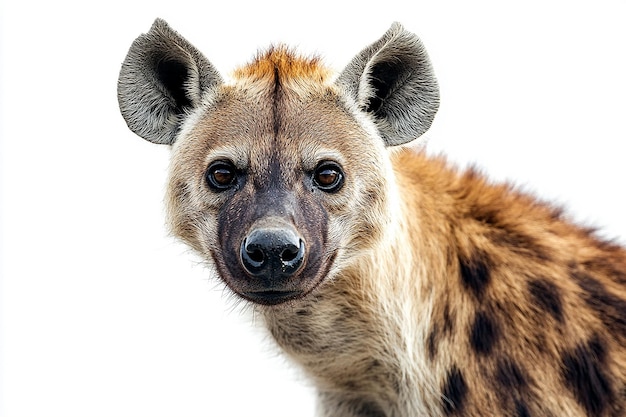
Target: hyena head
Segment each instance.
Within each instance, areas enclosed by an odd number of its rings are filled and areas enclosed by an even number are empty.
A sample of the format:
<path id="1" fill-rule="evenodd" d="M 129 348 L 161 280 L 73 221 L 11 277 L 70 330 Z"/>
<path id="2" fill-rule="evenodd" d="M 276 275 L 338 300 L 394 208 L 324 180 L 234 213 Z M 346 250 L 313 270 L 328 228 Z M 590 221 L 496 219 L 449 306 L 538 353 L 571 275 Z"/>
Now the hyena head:
<path id="1" fill-rule="evenodd" d="M 121 111 L 130 129 L 148 141 L 173 146 L 167 200 L 170 229 L 202 256 L 213 263 L 224 282 L 241 297 L 260 304 L 272 305 L 306 296 L 331 275 L 336 274 L 383 239 L 385 229 L 393 214 L 393 175 L 386 148 L 411 141 L 428 129 L 438 108 L 438 90 L 426 53 L 417 37 L 395 23 L 383 37 L 357 55 L 336 79 L 317 59 L 301 58 L 281 46 L 259 54 L 254 62 L 235 71 L 231 81 L 225 82 L 206 58 L 162 20 L 156 20 L 150 31 L 133 42 L 121 70 L 117 92 Z"/>

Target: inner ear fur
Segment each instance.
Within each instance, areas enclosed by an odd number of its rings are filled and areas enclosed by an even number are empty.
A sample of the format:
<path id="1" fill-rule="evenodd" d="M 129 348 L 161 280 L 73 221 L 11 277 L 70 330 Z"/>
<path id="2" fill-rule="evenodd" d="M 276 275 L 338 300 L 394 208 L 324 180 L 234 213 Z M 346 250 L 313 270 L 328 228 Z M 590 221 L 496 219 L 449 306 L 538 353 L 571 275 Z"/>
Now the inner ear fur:
<path id="1" fill-rule="evenodd" d="M 170 28 L 164 20 L 156 19 L 149 32 L 138 37 L 131 46 L 122 66 L 118 81 L 118 101 L 122 115 L 131 130 L 148 141 L 161 144 L 172 144 L 175 140 L 181 124 L 189 111 L 200 105 L 203 95 L 213 89 L 222 82 L 220 75 L 203 55 L 185 39 Z"/>
<path id="2" fill-rule="evenodd" d="M 370 114 L 375 122 L 382 138 L 387 146 L 398 145 L 412 141 L 423 134 L 431 125 L 439 105 L 439 88 L 426 51 L 418 37 L 412 33 L 407 31 L 399 23 L 394 23 L 388 31 L 378 40 L 360 52 L 348 65 L 339 76 L 337 82 L 355 100 L 362 110 Z"/>

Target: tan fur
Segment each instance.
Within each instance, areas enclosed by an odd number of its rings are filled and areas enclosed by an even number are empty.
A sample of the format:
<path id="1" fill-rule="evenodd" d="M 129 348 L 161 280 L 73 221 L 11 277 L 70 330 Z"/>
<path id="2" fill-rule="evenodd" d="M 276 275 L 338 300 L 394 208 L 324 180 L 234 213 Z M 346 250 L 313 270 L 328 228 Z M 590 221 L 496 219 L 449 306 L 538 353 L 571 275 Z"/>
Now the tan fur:
<path id="1" fill-rule="evenodd" d="M 234 78 L 252 82 L 264 79 L 268 81 L 274 81 L 275 77 L 285 81 L 296 79 L 301 79 L 308 82 L 324 84 L 332 73 L 322 65 L 318 57 L 310 58 L 306 58 L 295 54 L 286 47 L 281 45 L 270 49 L 262 53 L 251 63 L 234 71 Z"/>
<path id="2" fill-rule="evenodd" d="M 494 384 L 498 384 L 496 372 L 497 362 L 505 360 L 519 365 L 528 381 L 527 396 L 536 400 L 526 403 L 530 415 L 586 415 L 565 385 L 562 369 L 563 354 L 597 335 L 606 349 L 605 372 L 613 387 L 615 405 L 606 404 L 606 411 L 597 415 L 623 415 L 626 368 L 624 321 L 626 311 L 620 311 L 626 297 L 626 252 L 619 246 L 599 240 L 591 231 L 579 228 L 566 221 L 559 210 L 516 191 L 509 186 L 489 184 L 485 178 L 473 171 L 459 175 L 446 167 L 443 162 L 405 153 L 400 156 L 395 165 L 401 173 L 400 181 L 413 183 L 404 190 L 412 190 L 413 213 L 427 213 L 430 218 L 420 223 L 421 235 L 413 235 L 413 240 L 437 239 L 428 246 L 446 248 L 448 253 L 432 253 L 420 262 L 439 261 L 427 269 L 434 272 L 445 262 L 443 273 L 424 277 L 432 286 L 433 321 L 431 325 L 440 343 L 436 356 L 437 368 L 447 369 L 454 364 L 463 370 L 469 390 L 463 415 L 503 415 L 503 409 L 487 407 L 495 401 L 508 402 L 493 396 Z M 459 275 L 456 258 L 472 256 L 476 251 L 483 252 L 490 261 L 491 280 L 478 298 L 463 288 L 458 279 L 449 279 Z M 468 330 L 479 312 L 494 318 L 501 334 L 488 352 L 468 355 Z M 581 296 L 584 289 L 571 278 L 578 274 L 587 274 L 606 288 L 607 293 L 621 302 L 609 308 L 613 317 L 600 316 Z M 553 285 L 562 301 L 562 316 L 560 320 L 547 313 L 545 307 L 533 299 L 528 285 L 538 279 Z M 508 401 L 513 408 L 516 394 L 512 392 Z M 449 319 L 451 328 L 448 332 L 442 328 Z"/>
<path id="3" fill-rule="evenodd" d="M 319 391 L 320 416 L 407 416 L 527 416 L 617 417 L 626 415 L 626 250 L 571 222 L 561 210 L 505 184 L 494 184 L 474 168 L 460 173 L 443 159 L 406 149 L 389 148 L 431 123 L 427 120 L 405 126 L 402 118 L 420 117 L 435 110 L 403 112 L 413 96 L 430 93 L 434 85 L 411 65 L 428 65 L 414 36 L 394 26 L 382 39 L 361 53 L 335 83 L 318 59 L 302 59 L 283 47 L 273 48 L 234 73 L 234 80 L 203 91 L 204 102 L 187 113 L 173 147 L 167 203 L 171 230 L 214 266 L 223 281 L 245 300 L 260 300 L 255 308 L 281 349 L 311 377 Z M 243 269 L 243 246 L 254 230 L 268 226 L 298 234 L 308 253 L 303 267 L 280 283 L 275 277 L 259 287 L 257 275 Z M 346 180 L 338 191 L 326 192 L 314 182 L 316 167 L 328 160 L 341 167 Z M 235 168 L 236 181 L 222 192 L 207 186 L 207 169 L 216 161 L 226 161 Z M 391 66 L 380 67 L 379 57 L 392 55 Z M 275 293 L 288 294 L 280 303 L 271 301 Z M 401 83 L 384 78 L 397 70 Z M 161 143 L 164 139 L 151 133 L 146 138 Z M 171 96 L 181 95 L 174 81 Z M 393 130 L 399 134 L 398 140 L 388 137 Z M 157 22 L 160 32 L 172 35 Z"/>

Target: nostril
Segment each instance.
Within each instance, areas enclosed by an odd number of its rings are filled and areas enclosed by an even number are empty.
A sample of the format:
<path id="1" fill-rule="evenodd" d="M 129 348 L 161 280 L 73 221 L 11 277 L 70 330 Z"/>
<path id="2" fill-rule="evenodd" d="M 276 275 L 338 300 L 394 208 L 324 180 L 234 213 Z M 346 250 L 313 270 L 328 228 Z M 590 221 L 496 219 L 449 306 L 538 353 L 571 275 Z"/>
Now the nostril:
<path id="1" fill-rule="evenodd" d="M 241 258 L 245 267 L 251 272 L 259 272 L 262 268 L 264 264 L 265 260 L 265 255 L 263 249 L 260 245 L 248 242 L 246 238 L 242 243 L 241 250 Z"/>
<path id="2" fill-rule="evenodd" d="M 284 272 L 288 274 L 292 274 L 296 272 L 302 265 L 304 260 L 305 248 L 304 242 L 300 238 L 299 242 L 299 246 L 292 245 L 288 248 L 283 251 L 281 255 L 281 261 Z"/>
<path id="3" fill-rule="evenodd" d="M 263 263 L 264 259 L 264 254 L 262 250 L 258 248 L 246 248 L 245 250 L 250 260 L 259 264 Z"/>
<path id="4" fill-rule="evenodd" d="M 281 260 L 284 262 L 288 262 L 292 261 L 298 256 L 299 248 L 298 246 L 293 245 L 289 245 L 289 247 L 285 248 L 281 254 L 280 255 Z"/>

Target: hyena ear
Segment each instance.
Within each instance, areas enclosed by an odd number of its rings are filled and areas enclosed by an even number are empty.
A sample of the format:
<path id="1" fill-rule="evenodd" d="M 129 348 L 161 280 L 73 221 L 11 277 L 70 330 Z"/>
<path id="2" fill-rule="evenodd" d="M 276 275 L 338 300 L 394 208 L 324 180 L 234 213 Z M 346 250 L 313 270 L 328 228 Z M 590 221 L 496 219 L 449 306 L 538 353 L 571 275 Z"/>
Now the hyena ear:
<path id="1" fill-rule="evenodd" d="M 348 65 L 339 76 L 337 83 L 347 91 L 364 111 L 372 115 L 380 133 L 387 146 L 399 145 L 411 141 L 422 135 L 430 126 L 439 107 L 439 89 L 426 51 L 418 37 L 407 31 L 399 23 L 394 23 L 382 38 L 360 52 Z"/>
<path id="2" fill-rule="evenodd" d="M 149 32 L 138 37 L 131 46 L 121 69 L 118 81 L 118 99 L 121 112 L 129 128 L 138 135 L 151 142 L 162 144 L 172 144 L 175 140 L 181 124 L 190 110 L 200 105 L 203 95 L 213 89 L 222 82 L 220 75 L 203 55 L 179 34 L 172 30 L 164 20 L 156 19 Z"/>

